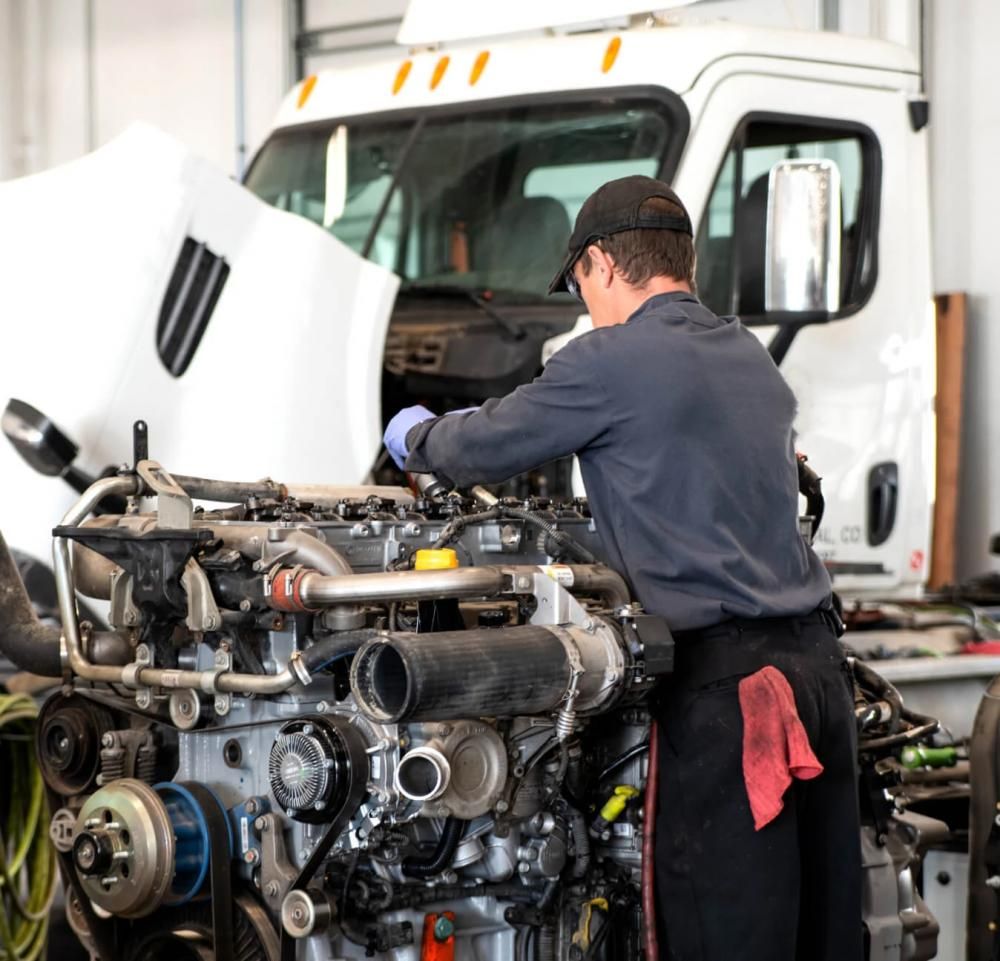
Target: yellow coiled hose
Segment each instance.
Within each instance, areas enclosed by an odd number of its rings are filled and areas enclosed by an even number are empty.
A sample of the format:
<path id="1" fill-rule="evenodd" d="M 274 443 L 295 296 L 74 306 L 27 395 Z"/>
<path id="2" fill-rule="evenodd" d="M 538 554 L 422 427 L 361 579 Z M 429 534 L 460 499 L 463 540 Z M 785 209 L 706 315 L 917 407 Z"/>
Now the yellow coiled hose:
<path id="1" fill-rule="evenodd" d="M 28 695 L 0 695 L 0 961 L 36 961 L 45 946 L 49 913 L 56 886 L 57 874 L 54 855 L 49 839 L 43 783 L 35 758 L 33 731 L 39 709 Z"/>

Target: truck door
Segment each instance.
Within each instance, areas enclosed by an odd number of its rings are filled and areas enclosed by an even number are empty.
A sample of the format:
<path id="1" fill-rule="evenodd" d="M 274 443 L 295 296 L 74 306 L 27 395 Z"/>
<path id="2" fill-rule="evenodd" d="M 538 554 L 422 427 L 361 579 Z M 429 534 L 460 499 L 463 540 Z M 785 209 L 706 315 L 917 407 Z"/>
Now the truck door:
<path id="1" fill-rule="evenodd" d="M 815 545 L 831 571 L 837 589 L 848 594 L 911 594 L 918 590 L 927 570 L 934 482 L 934 346 L 930 283 L 924 136 L 910 128 L 906 93 L 872 71 L 863 71 L 865 86 L 832 78 L 850 71 L 831 69 L 830 79 L 806 79 L 747 72 L 703 77 L 690 99 L 695 117 L 701 95 L 706 98 L 677 182 L 693 213 L 700 210 L 697 232 L 699 293 L 716 312 L 738 314 L 770 346 L 799 402 L 797 446 L 823 478 L 826 514 Z M 841 309 L 828 323 L 792 330 L 771 325 L 764 309 L 765 221 L 768 171 L 780 159 L 815 158 L 835 160 L 842 176 Z"/>

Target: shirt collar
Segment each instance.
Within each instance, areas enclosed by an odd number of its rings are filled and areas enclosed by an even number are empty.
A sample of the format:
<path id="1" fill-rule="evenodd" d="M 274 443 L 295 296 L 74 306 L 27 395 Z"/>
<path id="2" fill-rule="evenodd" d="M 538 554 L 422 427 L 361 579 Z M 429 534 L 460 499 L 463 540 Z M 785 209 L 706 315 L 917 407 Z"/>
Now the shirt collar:
<path id="1" fill-rule="evenodd" d="M 626 321 L 628 323 L 651 311 L 669 304 L 686 302 L 700 304 L 697 296 L 692 293 L 684 291 L 675 291 L 653 295 L 640 305 Z"/>

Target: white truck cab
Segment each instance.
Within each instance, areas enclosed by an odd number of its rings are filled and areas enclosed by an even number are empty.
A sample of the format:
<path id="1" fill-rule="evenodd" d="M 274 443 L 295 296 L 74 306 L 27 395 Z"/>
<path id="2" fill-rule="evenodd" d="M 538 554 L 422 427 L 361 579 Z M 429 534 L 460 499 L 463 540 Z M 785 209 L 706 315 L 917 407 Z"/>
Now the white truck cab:
<path id="1" fill-rule="evenodd" d="M 507 392 L 539 372 L 546 342 L 584 327 L 570 295 L 544 296 L 580 206 L 590 192 L 609 179 L 637 172 L 673 183 L 689 210 L 696 230 L 699 296 L 718 313 L 736 313 L 765 341 L 799 399 L 798 445 L 823 479 L 827 510 L 816 543 L 842 594 L 914 596 L 927 576 L 933 502 L 935 364 L 928 211 L 926 115 L 915 58 L 901 46 L 835 34 L 726 25 L 674 25 L 650 20 L 638 27 L 444 41 L 374 62 L 311 75 L 289 93 L 245 183 L 266 202 L 314 220 L 356 251 L 402 278 L 384 352 L 382 419 L 404 404 L 420 402 L 441 411 Z M 779 161 L 831 161 L 841 184 L 835 244 L 840 266 L 833 312 L 769 311 L 766 292 L 768 174 Z M 535 478 L 538 483 L 565 484 L 558 471 Z"/>

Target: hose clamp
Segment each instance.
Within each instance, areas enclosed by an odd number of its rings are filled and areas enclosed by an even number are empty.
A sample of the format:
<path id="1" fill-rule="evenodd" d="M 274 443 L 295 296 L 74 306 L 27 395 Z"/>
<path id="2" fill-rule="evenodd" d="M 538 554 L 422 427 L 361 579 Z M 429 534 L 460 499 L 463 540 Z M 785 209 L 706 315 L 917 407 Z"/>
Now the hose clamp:
<path id="1" fill-rule="evenodd" d="M 322 608 L 307 607 L 302 598 L 302 587 L 304 578 L 315 571 L 300 565 L 292 567 L 280 567 L 272 570 L 268 577 L 265 591 L 270 606 L 274 609 L 288 613 L 317 612 Z"/>

